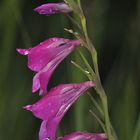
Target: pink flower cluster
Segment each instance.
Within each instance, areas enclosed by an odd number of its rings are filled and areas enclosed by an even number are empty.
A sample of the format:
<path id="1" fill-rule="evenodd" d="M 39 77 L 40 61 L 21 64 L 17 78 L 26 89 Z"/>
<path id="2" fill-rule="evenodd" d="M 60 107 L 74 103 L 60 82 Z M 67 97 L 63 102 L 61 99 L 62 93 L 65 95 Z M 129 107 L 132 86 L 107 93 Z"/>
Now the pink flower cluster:
<path id="1" fill-rule="evenodd" d="M 47 86 L 50 79 L 53 73 L 59 64 L 77 47 L 81 45 L 79 40 L 73 40 L 55 37 L 49 39 L 42 42 L 38 45 L 32 48 L 26 49 L 17 49 L 18 52 L 23 55 L 27 55 L 28 57 L 28 68 L 37 73 L 34 75 L 33 80 L 32 91 L 33 93 L 39 90 L 39 94 L 44 96 L 38 101 L 34 104 L 32 105 L 28 105 L 24 107 L 23 108 L 32 112 L 34 116 L 42 120 L 42 122 L 39 133 L 39 140 L 95 140 L 105 140 L 106 138 L 105 134 L 99 134 L 83 132 L 76 132 L 69 135 L 61 138 L 57 138 L 56 133 L 57 133 L 57 129 L 60 122 L 65 114 L 71 106 L 80 96 L 84 94 L 84 92 L 90 88 L 95 86 L 93 82 L 92 81 L 88 81 L 83 83 L 75 84 L 62 84 L 57 86 L 53 88 L 49 91 L 47 91 Z M 51 15 L 57 13 L 68 13 L 72 11 L 70 7 L 67 4 L 63 3 L 52 3 L 48 4 L 45 4 L 35 9 L 38 13 L 46 15 Z"/>

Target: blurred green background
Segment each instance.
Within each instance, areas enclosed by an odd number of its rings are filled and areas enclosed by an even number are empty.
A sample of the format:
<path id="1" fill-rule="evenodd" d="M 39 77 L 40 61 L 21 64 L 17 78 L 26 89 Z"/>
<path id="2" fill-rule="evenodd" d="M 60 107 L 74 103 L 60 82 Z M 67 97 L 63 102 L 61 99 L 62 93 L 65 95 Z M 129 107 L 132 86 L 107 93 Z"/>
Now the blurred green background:
<path id="1" fill-rule="evenodd" d="M 109 107 L 111 119 L 120 140 L 132 140 L 136 125 L 138 124 L 138 118 L 140 111 L 140 101 L 139 103 L 140 95 L 140 57 L 139 59 L 140 51 L 140 0 L 119 0 L 115 1 L 111 0 L 82 0 L 83 7 L 88 20 L 88 28 L 90 36 L 94 43 L 98 51 L 99 65 L 102 82 L 108 95 L 109 101 Z M 27 59 L 16 52 L 16 48 L 27 48 L 32 47 L 47 38 L 55 36 L 64 37 L 72 37 L 62 29 L 66 27 L 72 29 L 72 25 L 65 15 L 55 15 L 47 17 L 35 13 L 32 9 L 46 2 L 45 0 L 36 1 L 30 0 L 1 0 L 0 3 L 0 51 L 0 140 L 38 140 L 38 132 L 40 125 L 40 121 L 34 117 L 33 117 L 31 113 L 22 109 L 22 106 L 33 103 L 39 99 L 37 94 L 31 94 L 31 89 L 33 73 L 26 67 Z M 89 112 L 89 108 L 94 110 L 94 107 L 88 96 L 86 95 L 79 99 L 77 103 L 71 108 L 64 118 L 59 128 L 59 134 L 62 135 L 77 130 L 86 130 L 91 132 L 96 131 L 100 131 L 99 126 L 96 121 Z M 84 81 L 85 79 L 79 71 L 75 67 L 70 64 L 70 60 L 76 61 L 82 64 L 79 56 L 74 52 L 60 65 L 50 81 L 49 86 L 52 87 L 60 83 L 77 82 Z M 139 137 L 135 140 L 140 140 L 140 135 Z M 53 2 L 51 0 L 46 1 L 49 2 Z"/>

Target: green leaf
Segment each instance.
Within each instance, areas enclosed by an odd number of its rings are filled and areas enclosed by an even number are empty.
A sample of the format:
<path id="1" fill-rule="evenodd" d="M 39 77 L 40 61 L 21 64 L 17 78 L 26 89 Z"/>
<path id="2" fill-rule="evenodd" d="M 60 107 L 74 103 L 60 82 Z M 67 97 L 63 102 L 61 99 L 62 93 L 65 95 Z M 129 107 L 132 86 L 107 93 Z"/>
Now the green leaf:
<path id="1" fill-rule="evenodd" d="M 140 138 L 140 113 L 138 119 L 136 126 L 136 127 L 133 138 L 132 140 L 139 140 Z"/>

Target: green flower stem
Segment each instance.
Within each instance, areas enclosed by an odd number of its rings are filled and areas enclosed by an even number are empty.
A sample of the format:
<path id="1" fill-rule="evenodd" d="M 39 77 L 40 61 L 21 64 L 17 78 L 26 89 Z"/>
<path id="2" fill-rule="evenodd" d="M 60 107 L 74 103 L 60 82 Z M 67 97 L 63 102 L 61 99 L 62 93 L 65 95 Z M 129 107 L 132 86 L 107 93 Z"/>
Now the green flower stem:
<path id="1" fill-rule="evenodd" d="M 85 37 L 86 41 L 88 47 L 90 47 L 90 41 L 88 35 L 86 24 L 86 19 L 84 15 L 80 16 L 82 27 Z"/>
<path id="2" fill-rule="evenodd" d="M 108 139 L 111 140 L 115 140 L 115 138 L 112 134 L 111 129 L 111 125 L 108 112 L 108 106 L 107 101 L 107 97 L 105 94 L 100 96 L 102 101 L 103 107 L 105 118 L 104 117 L 105 121 L 105 122 L 107 133 Z M 102 93 L 102 92 L 101 91 L 101 93 Z"/>
<path id="3" fill-rule="evenodd" d="M 103 107 L 104 114 L 105 124 L 107 132 L 108 139 L 111 140 L 117 140 L 115 132 L 114 131 L 112 135 L 112 130 L 114 130 L 110 127 L 112 127 L 109 117 L 108 108 L 108 104 L 107 97 L 101 83 L 99 72 L 98 67 L 97 56 L 97 52 L 93 50 L 91 53 L 93 61 L 95 71 L 96 75 L 95 79 L 96 85 L 96 90 L 100 97 Z"/>
<path id="4" fill-rule="evenodd" d="M 106 130 L 105 133 L 107 134 L 108 140 L 117 140 L 117 138 L 114 130 L 111 124 L 109 116 L 108 108 L 108 104 L 107 97 L 101 83 L 98 67 L 97 53 L 95 48 L 89 38 L 87 28 L 86 17 L 85 17 L 82 9 L 81 2 L 80 0 L 77 0 L 78 8 L 76 5 L 74 2 L 75 1 L 65 0 L 66 1 L 67 1 L 70 6 L 79 17 L 80 19 L 80 24 L 77 25 L 81 25 L 81 27 L 83 34 L 81 39 L 80 39 L 84 46 L 88 49 L 91 54 L 94 67 L 94 71 L 91 71 L 91 67 L 89 67 L 88 63 L 85 61 L 84 61 L 87 66 L 87 67 L 89 71 L 92 75 L 92 80 L 90 76 L 89 79 L 93 81 L 94 81 L 96 85 L 95 89 L 98 94 L 100 97 L 102 105 L 104 119 L 105 127 L 104 131 L 105 130 Z M 79 65 L 75 64 L 73 64 L 83 72 L 85 73 L 85 72 Z M 83 38 L 85 39 L 82 39 Z"/>
<path id="5" fill-rule="evenodd" d="M 109 117 L 108 108 L 108 104 L 107 97 L 101 83 L 98 67 L 97 57 L 97 53 L 95 48 L 92 44 L 88 36 L 87 26 L 86 23 L 86 19 L 84 15 L 85 14 L 81 15 L 80 16 L 81 22 L 83 31 L 85 36 L 86 44 L 87 42 L 87 47 L 90 52 L 92 56 L 93 63 L 95 71 L 95 75 L 96 74 L 94 78 L 92 79 L 95 80 L 96 86 L 96 90 L 99 95 L 103 106 L 104 118 L 106 128 L 106 132 L 109 140 L 117 140 L 116 135 L 115 137 L 112 133 L 112 130 L 111 125 L 112 127 Z M 79 7 L 81 7 L 81 3 L 79 1 L 78 5 L 79 3 Z"/>

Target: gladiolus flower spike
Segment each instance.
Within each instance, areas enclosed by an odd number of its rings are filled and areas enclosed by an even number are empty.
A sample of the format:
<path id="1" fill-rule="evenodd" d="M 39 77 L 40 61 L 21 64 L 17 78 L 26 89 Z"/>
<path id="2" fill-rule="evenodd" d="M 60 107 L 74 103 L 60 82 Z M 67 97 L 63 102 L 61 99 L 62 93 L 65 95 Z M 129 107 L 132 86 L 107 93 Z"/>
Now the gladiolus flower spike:
<path id="1" fill-rule="evenodd" d="M 89 81 L 86 82 L 78 84 L 65 84 L 59 85 L 56 87 L 52 89 L 41 99 L 36 103 L 32 105 L 28 105 L 23 108 L 30 111 L 35 115 L 33 116 L 35 116 L 40 119 L 43 120 L 41 126 L 39 134 L 39 140 L 46 140 L 44 139 L 49 138 L 52 140 L 56 140 L 56 131 L 59 124 L 61 120 L 65 114 L 74 102 L 88 89 L 94 86 L 95 86 L 93 82 Z"/>
<path id="2" fill-rule="evenodd" d="M 44 4 L 34 9 L 34 11 L 38 12 L 40 14 L 46 15 L 47 16 L 58 13 L 68 13 L 72 11 L 72 10 L 67 4 L 63 3 L 47 3 L 49 4 Z"/>
<path id="3" fill-rule="evenodd" d="M 33 48 L 25 49 L 17 49 L 18 52 L 23 55 L 28 55 L 28 67 L 32 70 L 36 72 L 37 72 L 33 79 L 32 91 L 33 93 L 40 89 L 40 94 L 41 94 L 46 92 L 48 83 L 51 77 L 51 76 L 58 65 L 78 46 L 80 45 L 80 41 L 76 40 L 72 40 L 61 38 L 51 38 L 41 43 Z"/>
<path id="4" fill-rule="evenodd" d="M 106 114 L 105 117 L 107 132 L 107 136 L 104 133 L 98 133 L 78 132 L 74 132 L 61 138 L 57 138 L 56 133 L 57 135 L 57 129 L 60 122 L 68 110 L 85 91 L 92 87 L 95 87 L 95 82 L 89 81 L 77 84 L 62 84 L 57 86 L 53 88 L 48 92 L 47 91 L 47 87 L 50 79 L 53 73 L 59 64 L 77 47 L 81 44 L 79 40 L 73 40 L 61 38 L 54 37 L 44 41 L 32 48 L 26 49 L 16 49 L 22 55 L 28 55 L 28 68 L 37 73 L 35 75 L 33 78 L 32 91 L 33 93 L 39 90 L 40 95 L 47 93 L 49 93 L 44 96 L 38 101 L 32 105 L 28 105 L 23 108 L 32 112 L 35 117 L 39 118 L 42 122 L 40 127 L 39 136 L 39 140 L 107 140 L 108 135 L 108 140 L 112 139 L 110 123 L 106 121 L 109 120 Z M 59 13 L 65 13 L 67 14 L 73 11 L 77 13 L 81 19 L 82 23 L 82 28 L 85 28 L 82 32 L 85 34 L 86 40 L 88 36 L 86 30 L 86 20 L 83 14 L 81 5 L 79 0 L 77 6 L 76 2 L 65 1 L 69 4 L 63 3 L 52 3 L 44 4 L 34 9 L 34 11 L 47 16 Z M 104 111 L 107 115 L 108 114 L 106 107 Z M 105 105 L 107 104 L 102 104 Z"/>

